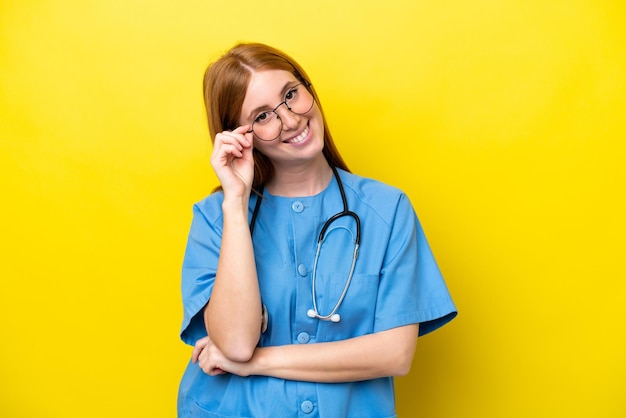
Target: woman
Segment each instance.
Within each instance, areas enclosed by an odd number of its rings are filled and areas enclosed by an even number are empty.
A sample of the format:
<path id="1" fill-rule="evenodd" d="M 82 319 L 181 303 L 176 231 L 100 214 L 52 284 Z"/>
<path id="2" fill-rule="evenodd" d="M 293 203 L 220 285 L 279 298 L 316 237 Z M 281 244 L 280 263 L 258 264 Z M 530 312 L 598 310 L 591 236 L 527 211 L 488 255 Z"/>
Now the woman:
<path id="1" fill-rule="evenodd" d="M 204 82 L 205 103 L 214 147 L 210 161 L 222 187 L 196 205 L 183 266 L 184 318 L 180 338 L 195 347 L 179 388 L 179 417 L 381 417 L 395 417 L 393 376 L 408 374 L 418 337 L 448 323 L 457 313 L 408 197 L 395 188 L 350 173 L 333 142 L 312 83 L 302 68 L 284 53 L 263 44 L 239 44 L 208 67 Z"/>

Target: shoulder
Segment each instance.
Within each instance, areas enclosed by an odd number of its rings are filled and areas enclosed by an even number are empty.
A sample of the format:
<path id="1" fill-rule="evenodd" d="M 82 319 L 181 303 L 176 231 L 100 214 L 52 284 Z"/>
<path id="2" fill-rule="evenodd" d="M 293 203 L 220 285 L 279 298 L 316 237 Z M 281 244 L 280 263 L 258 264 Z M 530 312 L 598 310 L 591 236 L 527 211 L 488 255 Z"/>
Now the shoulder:
<path id="1" fill-rule="evenodd" d="M 383 218 L 388 219 L 393 216 L 397 211 L 399 206 L 405 206 L 412 209 L 411 204 L 406 194 L 400 189 L 377 180 L 340 170 L 339 171 L 347 197 L 351 194 L 353 199 L 358 206 L 364 206 L 379 214 Z"/>
<path id="2" fill-rule="evenodd" d="M 382 194 L 386 196 L 397 196 L 404 193 L 398 188 L 374 179 L 361 176 L 356 174 L 337 169 L 345 186 L 361 197 L 368 197 L 371 193 Z"/>

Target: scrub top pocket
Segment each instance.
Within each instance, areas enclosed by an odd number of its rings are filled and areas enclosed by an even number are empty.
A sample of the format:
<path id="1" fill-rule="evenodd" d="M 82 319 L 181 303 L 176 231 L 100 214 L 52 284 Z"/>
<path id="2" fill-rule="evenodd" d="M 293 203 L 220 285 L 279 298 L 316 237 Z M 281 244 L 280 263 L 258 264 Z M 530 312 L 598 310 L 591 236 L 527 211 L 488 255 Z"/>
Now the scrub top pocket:
<path id="1" fill-rule="evenodd" d="M 324 341 L 329 341 L 349 338 L 366 334 L 372 333 L 374 329 L 379 276 L 375 274 L 359 274 L 355 273 L 343 301 L 337 311 L 341 318 L 339 322 L 335 323 L 328 321 L 320 321 L 320 326 L 323 325 L 333 337 L 328 339 L 324 334 Z M 319 276 L 319 281 L 324 283 L 324 294 L 318 293 L 318 304 L 321 314 L 328 314 L 334 307 L 341 296 L 348 278 L 347 274 L 339 273 L 332 273 Z"/>

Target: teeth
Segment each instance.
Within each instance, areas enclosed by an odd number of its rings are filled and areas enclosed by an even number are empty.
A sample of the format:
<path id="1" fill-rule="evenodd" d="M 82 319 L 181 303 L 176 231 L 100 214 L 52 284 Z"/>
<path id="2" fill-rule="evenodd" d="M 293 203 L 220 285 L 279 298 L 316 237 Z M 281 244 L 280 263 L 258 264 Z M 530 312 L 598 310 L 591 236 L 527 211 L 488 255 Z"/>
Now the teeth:
<path id="1" fill-rule="evenodd" d="M 303 132 L 298 136 L 294 138 L 289 141 L 288 142 L 293 144 L 302 142 L 307 136 L 309 132 L 309 127 L 307 126 Z"/>

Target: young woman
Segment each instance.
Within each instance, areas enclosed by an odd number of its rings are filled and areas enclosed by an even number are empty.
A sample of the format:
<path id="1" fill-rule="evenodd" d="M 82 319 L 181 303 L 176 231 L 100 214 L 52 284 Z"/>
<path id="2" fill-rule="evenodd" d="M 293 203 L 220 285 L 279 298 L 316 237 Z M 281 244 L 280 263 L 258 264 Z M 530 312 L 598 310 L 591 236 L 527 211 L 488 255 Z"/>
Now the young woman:
<path id="1" fill-rule="evenodd" d="M 239 44 L 210 66 L 205 74 L 204 95 L 213 147 L 211 164 L 221 184 L 217 191 L 196 205 L 184 261 L 182 289 L 184 310 L 181 339 L 195 348 L 180 385 L 178 404 L 179 417 L 395 417 L 393 376 L 408 374 L 418 337 L 441 327 L 456 315 L 456 310 L 407 195 L 397 189 L 350 173 L 334 144 L 311 80 L 295 61 L 282 52 L 263 44 Z"/>

